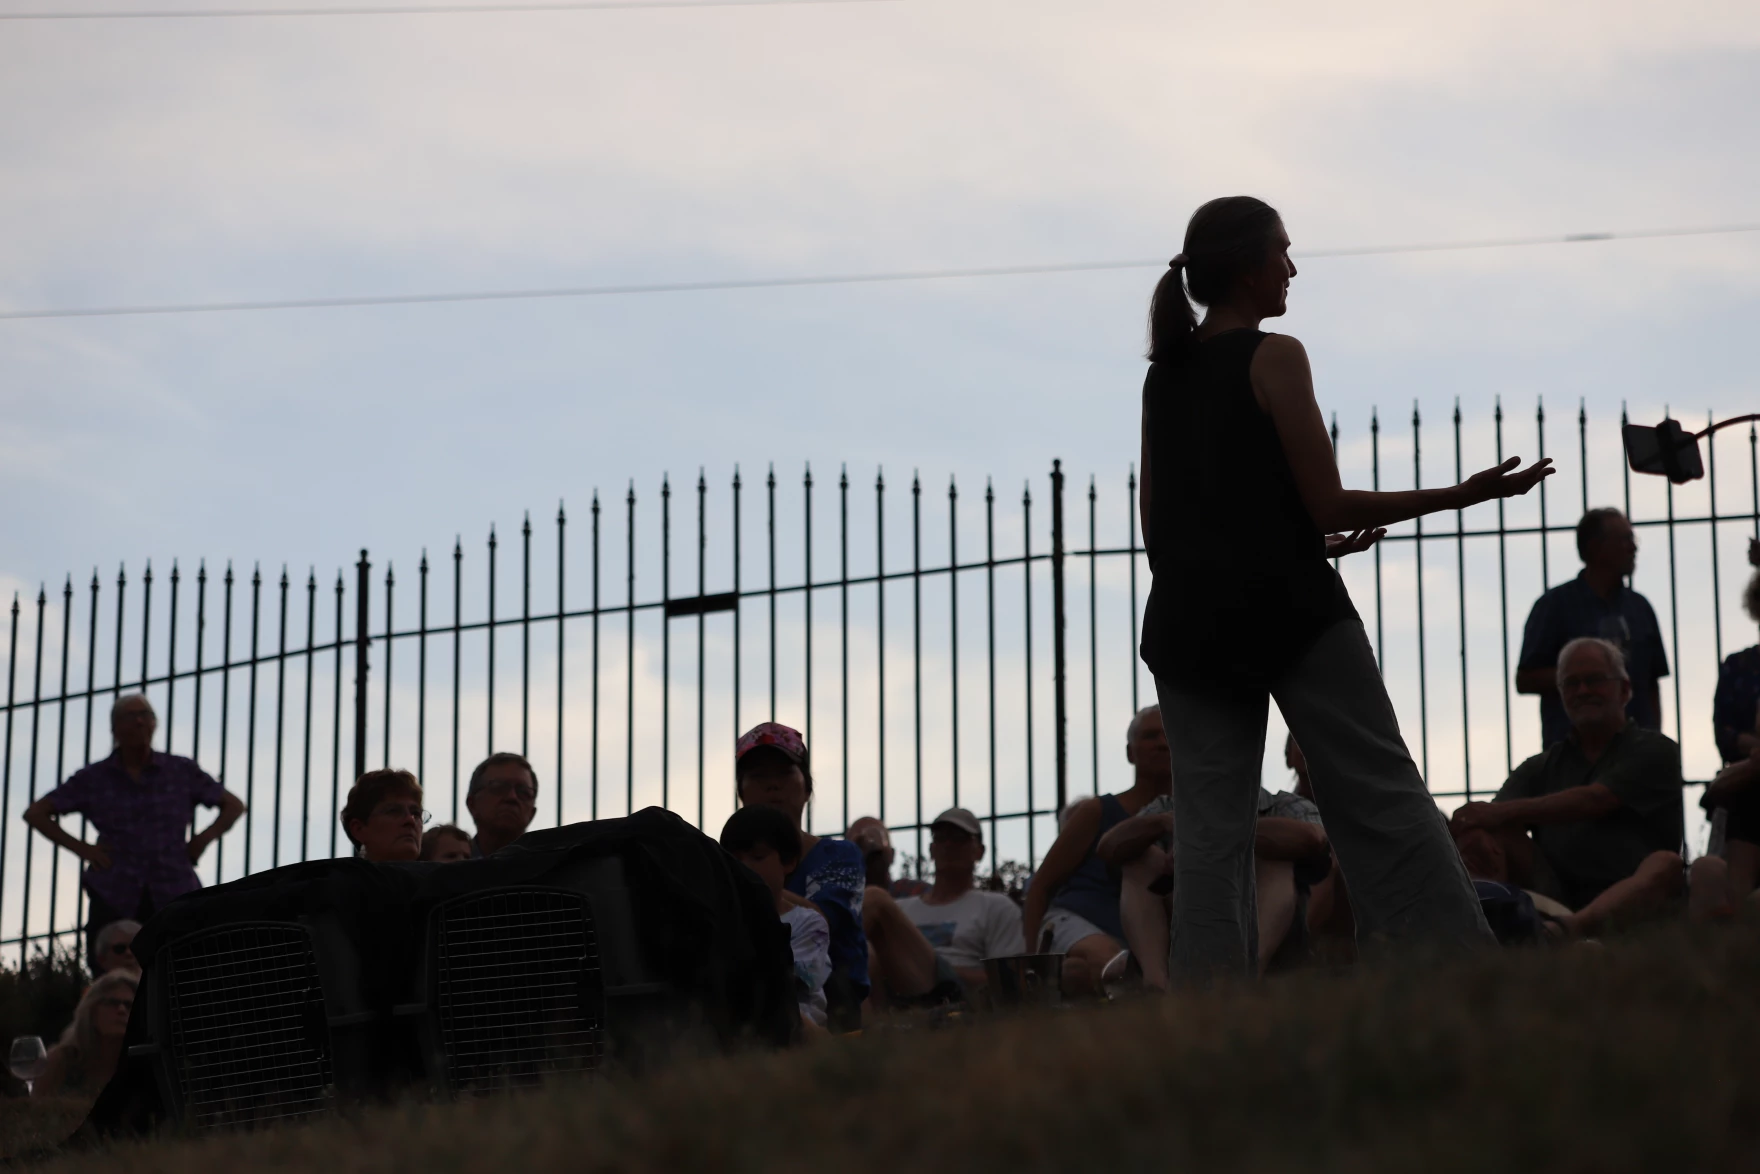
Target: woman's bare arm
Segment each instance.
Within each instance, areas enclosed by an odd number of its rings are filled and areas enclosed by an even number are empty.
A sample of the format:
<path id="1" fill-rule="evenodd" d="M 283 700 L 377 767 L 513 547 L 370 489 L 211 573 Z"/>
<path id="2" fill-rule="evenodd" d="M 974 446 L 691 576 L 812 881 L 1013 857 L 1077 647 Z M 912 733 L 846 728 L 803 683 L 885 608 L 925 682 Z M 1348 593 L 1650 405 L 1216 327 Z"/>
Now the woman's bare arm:
<path id="1" fill-rule="evenodd" d="M 1486 500 L 1524 494 L 1553 471 L 1549 457 L 1517 472 L 1520 458 L 1512 458 L 1448 488 L 1382 492 L 1347 490 L 1342 487 L 1329 436 L 1313 392 L 1312 375 L 1304 347 L 1293 337 L 1273 334 L 1266 337 L 1255 354 L 1250 371 L 1255 397 L 1273 421 L 1302 498 L 1315 524 L 1325 531 L 1354 531 L 1380 527 L 1443 510 L 1462 509 Z"/>
<path id="2" fill-rule="evenodd" d="M 1140 521 L 1144 542 L 1147 546 L 1150 536 L 1151 480 L 1149 418 L 1147 392 L 1145 388 L 1141 425 L 1141 449 L 1138 486 Z"/>

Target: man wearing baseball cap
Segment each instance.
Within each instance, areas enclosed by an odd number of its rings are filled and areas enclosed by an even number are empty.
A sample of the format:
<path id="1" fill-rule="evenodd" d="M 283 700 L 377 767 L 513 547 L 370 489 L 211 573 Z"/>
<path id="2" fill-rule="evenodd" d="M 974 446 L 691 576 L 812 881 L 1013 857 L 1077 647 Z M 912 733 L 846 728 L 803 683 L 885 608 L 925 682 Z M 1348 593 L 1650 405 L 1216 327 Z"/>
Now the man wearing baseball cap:
<path id="1" fill-rule="evenodd" d="M 981 826 L 971 811 L 956 807 L 940 813 L 931 824 L 930 855 L 935 867 L 934 883 L 925 894 L 900 899 L 897 904 L 970 990 L 985 983 L 984 958 L 1024 954 L 1020 908 L 1004 893 L 979 890 L 975 886 L 976 867 L 985 852 Z"/>

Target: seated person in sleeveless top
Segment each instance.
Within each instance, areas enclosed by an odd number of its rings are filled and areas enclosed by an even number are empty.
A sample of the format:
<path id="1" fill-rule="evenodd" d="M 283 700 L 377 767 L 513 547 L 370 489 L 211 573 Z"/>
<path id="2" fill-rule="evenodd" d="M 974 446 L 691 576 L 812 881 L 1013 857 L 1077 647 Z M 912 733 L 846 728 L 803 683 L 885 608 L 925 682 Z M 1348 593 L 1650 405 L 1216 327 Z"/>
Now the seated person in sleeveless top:
<path id="1" fill-rule="evenodd" d="M 122 1053 L 126 1031 L 138 984 L 139 971 L 119 969 L 107 972 L 95 981 L 78 1004 L 73 1020 L 56 1046 L 49 1050 L 42 1076 L 32 1086 L 33 1098 L 65 1097 L 95 1098 L 113 1076 Z"/>
<path id="2" fill-rule="evenodd" d="M 1028 952 L 1064 953 L 1063 986 L 1068 994 L 1097 993 L 1109 969 L 1122 969 L 1126 938 L 1120 915 L 1121 873 L 1094 854 L 1101 837 L 1117 824 L 1139 813 L 1153 799 L 1168 794 L 1171 778 L 1169 752 L 1158 705 L 1137 712 L 1127 731 L 1126 759 L 1135 767 L 1134 785 L 1124 793 L 1082 799 L 1067 811 L 1058 834 L 1027 889 L 1023 913 L 1023 938 Z"/>
<path id="3" fill-rule="evenodd" d="M 1683 893 L 1681 769 L 1678 744 L 1627 717 L 1632 687 L 1620 649 L 1609 641 L 1586 636 L 1566 643 L 1556 662 L 1556 682 L 1571 729 L 1565 738 L 1519 765 L 1491 803 L 1469 802 L 1456 811 L 1450 824 L 1470 876 L 1529 889 L 1557 932 L 1574 937 L 1669 910 Z"/>
<path id="4" fill-rule="evenodd" d="M 1279 970 L 1305 961 L 1310 949 L 1309 919 L 1313 887 L 1332 876 L 1331 847 L 1322 828 L 1319 809 L 1311 800 L 1291 792 L 1273 793 L 1261 786 L 1254 842 L 1256 902 L 1258 921 L 1258 975 L 1263 976 L 1274 964 Z M 1172 908 L 1170 900 L 1174 871 L 1173 803 L 1171 793 L 1149 802 L 1136 817 L 1122 822 L 1102 836 L 1096 854 L 1122 872 L 1121 913 L 1128 944 L 1141 969 L 1147 987 L 1167 990 Z"/>

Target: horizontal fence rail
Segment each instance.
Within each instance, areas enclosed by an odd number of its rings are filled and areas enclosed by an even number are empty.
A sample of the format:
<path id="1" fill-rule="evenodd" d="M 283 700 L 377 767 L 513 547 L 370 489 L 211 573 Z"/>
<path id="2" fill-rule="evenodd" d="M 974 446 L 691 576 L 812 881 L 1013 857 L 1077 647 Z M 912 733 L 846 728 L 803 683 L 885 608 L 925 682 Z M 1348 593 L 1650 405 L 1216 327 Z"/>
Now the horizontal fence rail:
<path id="1" fill-rule="evenodd" d="M 973 807 L 987 825 L 991 863 L 1038 861 L 1070 799 L 1129 786 L 1123 729 L 1155 689 L 1135 654 L 1149 574 L 1136 515 L 1136 474 L 1069 487 L 1056 461 L 1046 483 L 963 503 L 957 483 L 859 484 L 842 470 L 833 486 L 731 476 L 722 495 L 699 473 L 675 527 L 674 485 L 664 477 L 655 496 L 591 497 L 586 534 L 560 505 L 545 535 L 526 517 L 508 550 L 492 526 L 478 555 L 460 540 L 404 578 L 365 551 L 333 579 L 233 567 L 101 576 L 12 599 L 0 782 L 0 945 L 25 952 L 72 940 L 85 915 L 76 859 L 28 832 L 21 811 L 76 768 L 109 753 L 108 708 L 122 694 L 146 691 L 160 715 L 157 748 L 194 757 L 251 809 L 200 863 L 205 884 L 350 849 L 336 818 L 351 779 L 382 764 L 413 768 L 439 816 L 468 822 L 459 783 L 489 751 L 514 749 L 532 758 L 541 783 L 537 826 L 618 815 L 659 802 L 714 834 L 734 805 L 731 748 L 740 729 L 769 718 L 800 726 L 813 749 L 811 827 L 833 835 L 862 813 L 885 820 L 920 867 L 927 819 L 946 805 Z M 1539 749 L 1537 701 L 1512 692 L 1522 621 L 1538 593 L 1575 573 L 1574 523 L 1591 505 L 1621 505 L 1647 542 L 1634 583 L 1658 608 L 1673 670 L 1664 728 L 1682 741 L 1689 778 L 1705 778 L 1717 766 L 1708 711 L 1720 659 L 1755 634 L 1738 609 L 1749 537 L 1760 537 L 1760 449 L 1754 429 L 1710 439 L 1706 481 L 1681 488 L 1626 472 L 1613 427 L 1595 430 L 1581 404 L 1561 452 L 1549 448 L 1545 406 L 1519 425 L 1496 405 L 1484 427 L 1465 424 L 1459 405 L 1443 416 L 1445 484 L 1515 452 L 1517 431 L 1562 468 L 1531 495 L 1410 523 L 1340 566 L 1371 635 L 1412 750 L 1440 802 L 1489 797 L 1516 762 Z M 1389 489 L 1425 485 L 1425 420 L 1414 405 L 1408 435 L 1371 415 L 1366 438 L 1333 440 L 1345 482 Z M 1282 753 L 1268 744 L 1268 786 Z"/>

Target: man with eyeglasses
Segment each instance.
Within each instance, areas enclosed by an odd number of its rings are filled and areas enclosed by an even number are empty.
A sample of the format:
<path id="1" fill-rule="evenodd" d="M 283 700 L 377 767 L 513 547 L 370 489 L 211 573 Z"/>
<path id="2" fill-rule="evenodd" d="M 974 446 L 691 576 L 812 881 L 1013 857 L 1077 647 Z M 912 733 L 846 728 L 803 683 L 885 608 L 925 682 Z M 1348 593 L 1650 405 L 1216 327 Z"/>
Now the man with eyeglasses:
<path id="1" fill-rule="evenodd" d="M 157 716 L 144 694 L 122 696 L 111 709 L 111 727 L 116 749 L 111 755 L 80 770 L 27 807 L 22 817 L 30 827 L 87 862 L 81 882 L 90 898 L 86 930 L 88 956 L 95 973 L 103 968 L 96 939 L 106 925 L 126 919 L 143 922 L 172 899 L 202 887 L 193 865 L 245 812 L 244 802 L 226 790 L 192 760 L 152 749 Z M 61 826 L 60 816 L 82 813 L 98 832 L 97 843 L 89 843 Z M 189 836 L 196 806 L 219 807 L 219 816 L 204 830 Z"/>
<path id="2" fill-rule="evenodd" d="M 1633 687 L 1620 648 L 1606 640 L 1587 636 L 1569 641 L 1558 656 L 1554 679 L 1570 731 L 1562 740 L 1519 765 L 1491 803 L 1466 803 L 1450 822 L 1470 873 L 1477 878 L 1521 886 L 1561 903 L 1566 910 L 1553 918 L 1562 931 L 1572 937 L 1665 911 L 1684 891 L 1682 785 L 1680 749 L 1672 739 L 1636 723 L 1626 713 Z"/>
<path id="3" fill-rule="evenodd" d="M 472 858 L 490 856 L 522 837 L 535 816 L 538 785 L 534 769 L 524 756 L 509 752 L 499 752 L 491 755 L 476 767 L 470 778 L 466 803 L 477 830 L 472 842 Z"/>

